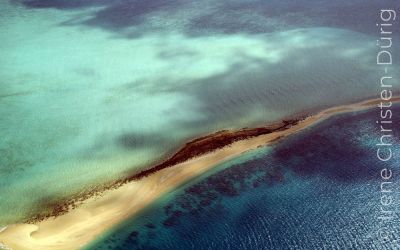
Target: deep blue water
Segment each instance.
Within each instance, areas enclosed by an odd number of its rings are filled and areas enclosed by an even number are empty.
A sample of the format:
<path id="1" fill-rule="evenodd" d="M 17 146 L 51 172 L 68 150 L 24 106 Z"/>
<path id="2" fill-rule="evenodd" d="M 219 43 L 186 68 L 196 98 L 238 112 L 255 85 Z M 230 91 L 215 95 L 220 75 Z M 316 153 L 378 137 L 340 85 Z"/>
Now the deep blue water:
<path id="1" fill-rule="evenodd" d="M 271 149 L 261 149 L 256 152 L 251 152 L 244 162 L 236 160 L 219 167 L 219 171 L 201 177 L 181 187 L 159 201 L 136 218 L 119 226 L 87 249 L 336 249 L 399 249 L 399 245 L 395 241 L 400 234 L 400 218 L 398 214 L 385 223 L 379 220 L 381 195 L 380 188 L 380 170 L 384 167 L 391 168 L 394 174 L 391 187 L 394 203 L 389 208 L 395 211 L 399 203 L 398 173 L 400 160 L 396 157 L 386 165 L 375 158 L 375 145 L 380 135 L 376 124 L 377 108 L 362 112 L 340 115 L 322 122 L 297 135 L 288 138 L 276 145 Z M 389 242 L 385 242 L 378 237 L 378 231 L 389 227 L 392 231 Z M 395 134 L 393 150 L 399 153 L 399 129 Z M 399 128 L 400 119 L 396 117 L 394 128 Z M 396 106 L 394 113 L 400 114 L 400 106 Z"/>

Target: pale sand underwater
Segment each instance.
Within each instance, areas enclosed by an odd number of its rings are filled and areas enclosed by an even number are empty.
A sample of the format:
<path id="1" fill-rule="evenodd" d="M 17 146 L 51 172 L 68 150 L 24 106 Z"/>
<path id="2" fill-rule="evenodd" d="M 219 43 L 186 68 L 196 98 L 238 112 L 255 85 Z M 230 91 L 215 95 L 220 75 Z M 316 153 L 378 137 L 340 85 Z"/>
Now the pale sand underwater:
<path id="1" fill-rule="evenodd" d="M 32 224 L 22 224 L 10 225 L 0 233 L 0 242 L 6 246 L 15 249 L 56 249 L 60 250 L 67 249 L 79 249 L 94 240 L 108 229 L 133 216 L 167 192 L 221 163 L 229 160 L 258 147 L 272 143 L 279 139 L 296 133 L 336 114 L 363 110 L 375 107 L 381 100 L 374 99 L 353 104 L 338 106 L 324 110 L 314 115 L 308 117 L 288 129 L 236 142 L 223 148 L 169 168 L 163 169 L 145 178 L 131 182 L 116 189 L 108 190 L 98 196 L 91 197 L 77 208 L 65 214 L 55 218 L 48 218 L 43 221 Z M 392 98 L 392 102 L 400 102 L 400 97 Z"/>

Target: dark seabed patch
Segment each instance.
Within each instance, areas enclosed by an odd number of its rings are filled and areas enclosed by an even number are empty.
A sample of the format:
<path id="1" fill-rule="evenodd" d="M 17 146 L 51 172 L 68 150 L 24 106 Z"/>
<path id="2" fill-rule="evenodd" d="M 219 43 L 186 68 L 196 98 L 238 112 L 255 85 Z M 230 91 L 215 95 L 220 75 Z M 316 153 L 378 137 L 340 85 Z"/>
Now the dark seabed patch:
<path id="1" fill-rule="evenodd" d="M 377 21 L 377 12 L 382 6 L 381 1 L 372 0 L 367 3 L 361 0 L 347 1 L 343 0 L 333 1 L 326 0 L 320 1 L 298 1 L 280 0 L 264 1 L 260 0 L 242 1 L 185 1 L 181 0 L 153 1 L 129 0 L 125 1 L 109 0 L 92 0 L 88 1 L 76 0 L 14 0 L 14 2 L 20 3 L 29 8 L 53 8 L 67 11 L 75 9 L 87 9 L 101 6 L 92 12 L 93 17 L 88 20 L 76 23 L 72 19 L 70 24 L 101 28 L 121 35 L 127 38 L 133 38 L 144 35 L 149 32 L 178 30 L 188 36 L 205 36 L 219 34 L 233 34 L 237 33 L 256 34 L 286 30 L 296 28 L 303 28 L 319 26 L 350 29 L 354 31 L 372 34 Z M 398 1 L 392 0 L 387 0 L 386 4 L 391 4 L 392 8 L 399 7 Z M 162 21 L 154 22 L 154 16 Z"/>
<path id="2" fill-rule="evenodd" d="M 337 249 L 393 249 L 393 245 L 380 242 L 377 238 L 377 231 L 381 225 L 377 218 L 379 214 L 379 175 L 382 164 L 377 161 L 375 155 L 375 144 L 379 137 L 379 131 L 375 123 L 378 110 L 372 109 L 368 111 L 339 115 L 320 123 L 295 136 L 290 137 L 275 146 L 268 152 L 262 151 L 240 163 L 232 161 L 229 166 L 185 185 L 161 199 L 138 217 L 126 222 L 87 249 L 290 249 L 318 249 L 322 247 Z M 397 214 L 393 219 L 392 224 L 395 236 L 400 233 L 400 218 Z M 398 171 L 399 159 L 386 166 Z M 395 134 L 395 150 L 399 150 L 399 130 Z M 397 105 L 393 113 L 400 113 L 400 106 Z M 399 181 L 399 176 L 395 174 L 394 181 Z M 397 125 L 400 121 L 397 117 L 395 121 Z"/>

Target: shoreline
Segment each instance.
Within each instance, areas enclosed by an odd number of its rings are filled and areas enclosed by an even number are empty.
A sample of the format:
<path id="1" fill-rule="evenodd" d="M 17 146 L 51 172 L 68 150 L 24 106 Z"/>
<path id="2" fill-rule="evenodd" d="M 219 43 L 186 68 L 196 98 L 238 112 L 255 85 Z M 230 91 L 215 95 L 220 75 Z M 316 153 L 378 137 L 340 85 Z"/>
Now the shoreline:
<path id="1" fill-rule="evenodd" d="M 92 197 L 100 195 L 105 191 L 118 188 L 132 181 L 138 181 L 163 169 L 175 166 L 179 164 L 222 148 L 230 145 L 237 141 L 244 140 L 262 135 L 284 130 L 291 126 L 295 125 L 301 120 L 293 118 L 292 119 L 282 120 L 282 121 L 269 124 L 263 127 L 249 128 L 244 128 L 236 130 L 223 130 L 200 137 L 199 137 L 188 142 L 171 156 L 149 168 L 139 171 L 124 178 L 118 179 L 109 183 L 93 187 L 92 189 L 82 192 L 77 195 L 73 195 L 66 199 L 62 200 L 47 208 L 48 211 L 41 212 L 22 221 L 23 223 L 34 224 L 52 217 L 57 217 L 66 213 L 76 208 L 88 199 Z"/>
<path id="2" fill-rule="evenodd" d="M 80 248 L 88 244 L 108 229 L 133 216 L 164 194 L 185 182 L 203 173 L 217 165 L 258 147 L 271 144 L 285 137 L 299 132 L 319 122 L 337 114 L 364 110 L 371 108 L 380 103 L 382 99 L 371 99 L 366 101 L 329 108 L 300 120 L 294 120 L 284 121 L 264 127 L 249 129 L 242 129 L 235 131 L 221 131 L 194 140 L 186 144 L 176 153 L 165 161 L 157 165 L 122 180 L 118 180 L 111 185 L 108 185 L 77 200 L 81 202 L 78 207 L 74 202 L 63 204 L 53 210 L 52 214 L 41 218 L 37 217 L 28 223 L 11 225 L 4 228 L 0 233 L 0 243 L 13 249 L 54 249 L 67 250 Z M 393 97 L 392 102 L 396 103 L 400 101 L 400 97 Z"/>

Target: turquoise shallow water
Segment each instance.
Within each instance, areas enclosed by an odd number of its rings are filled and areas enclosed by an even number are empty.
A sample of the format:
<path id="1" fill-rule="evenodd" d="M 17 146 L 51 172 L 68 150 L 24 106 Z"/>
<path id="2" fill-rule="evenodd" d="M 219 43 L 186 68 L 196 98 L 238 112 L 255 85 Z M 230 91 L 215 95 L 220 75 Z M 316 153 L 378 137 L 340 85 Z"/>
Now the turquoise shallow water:
<path id="1" fill-rule="evenodd" d="M 23 0 L 8 0 L 0 3 L 0 134 L 0 225 L 15 222 L 62 198 L 94 185 L 116 179 L 153 164 L 173 152 L 188 140 L 220 129 L 248 127 L 275 121 L 292 114 L 370 97 L 377 93 L 377 71 L 375 64 L 376 12 L 382 1 L 334 1 L 296 1 L 183 1 Z M 393 78 L 398 76 L 397 65 L 393 70 Z"/>
<path id="2" fill-rule="evenodd" d="M 377 109 L 372 109 L 367 112 L 341 115 L 320 123 L 301 133 L 290 137 L 270 148 L 264 148 L 254 151 L 220 166 L 214 172 L 204 175 L 162 198 L 137 217 L 123 223 L 86 248 L 91 250 L 98 249 L 399 249 L 398 236 L 400 232 L 399 201 L 399 162 L 398 156 L 386 164 L 378 161 L 375 156 L 376 144 L 380 136 L 375 123 Z M 377 217 L 382 216 L 380 201 L 381 197 L 380 186 L 381 181 L 380 172 L 383 167 L 390 168 L 394 173 L 390 187 L 393 203 L 384 210 L 393 211 L 393 218 L 385 222 Z M 393 151 L 396 155 L 399 151 L 399 131 L 395 131 Z M 378 237 L 379 231 L 389 231 L 389 241 L 385 241 Z M 394 112 L 400 112 L 398 104 Z M 398 116 L 394 122 L 398 124 Z"/>

